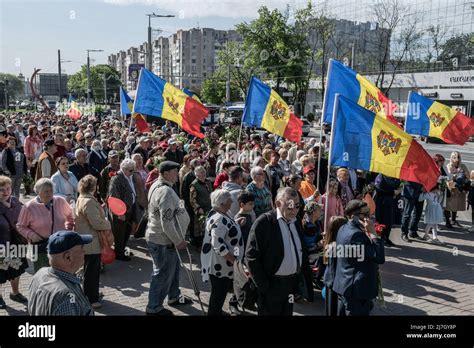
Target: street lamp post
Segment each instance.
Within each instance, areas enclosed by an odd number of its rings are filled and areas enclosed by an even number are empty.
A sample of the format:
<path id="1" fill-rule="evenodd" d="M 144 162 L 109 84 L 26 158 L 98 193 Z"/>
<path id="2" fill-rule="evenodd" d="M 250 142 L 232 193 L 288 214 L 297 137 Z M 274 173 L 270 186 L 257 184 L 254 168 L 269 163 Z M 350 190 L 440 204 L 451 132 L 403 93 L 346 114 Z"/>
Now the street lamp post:
<path id="1" fill-rule="evenodd" d="M 91 89 L 90 80 L 90 60 L 89 53 L 92 52 L 103 52 L 103 50 L 96 50 L 88 49 L 87 52 L 87 104 L 91 103 L 90 102 Z"/>
<path id="2" fill-rule="evenodd" d="M 176 17 L 173 15 L 163 15 L 155 14 L 154 12 L 151 14 L 146 14 L 146 17 L 147 15 L 149 19 L 148 32 L 148 46 L 147 65 L 146 63 L 147 67 L 151 72 L 152 70 L 152 33 L 151 22 L 151 18 L 169 18 Z"/>

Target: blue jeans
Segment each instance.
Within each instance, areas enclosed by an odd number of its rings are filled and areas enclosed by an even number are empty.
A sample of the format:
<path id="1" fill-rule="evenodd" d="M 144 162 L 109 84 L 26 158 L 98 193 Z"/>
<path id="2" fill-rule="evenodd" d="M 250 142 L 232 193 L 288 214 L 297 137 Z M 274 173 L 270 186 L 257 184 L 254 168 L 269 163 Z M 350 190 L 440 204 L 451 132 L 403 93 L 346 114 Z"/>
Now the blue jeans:
<path id="1" fill-rule="evenodd" d="M 153 262 L 153 270 L 149 292 L 149 300 L 146 309 L 146 313 L 156 313 L 162 310 L 164 300 L 168 295 L 168 302 L 180 298 L 179 281 L 179 277 L 180 265 L 178 256 L 174 247 L 170 249 L 166 246 L 156 244 L 151 242 L 147 242 L 149 252 Z"/>
<path id="2" fill-rule="evenodd" d="M 409 231 L 411 235 L 417 235 L 418 225 L 423 211 L 424 201 L 418 203 L 418 199 L 410 199 L 404 198 L 404 208 L 402 220 L 402 225 L 401 229 L 403 234 L 407 235 Z"/>

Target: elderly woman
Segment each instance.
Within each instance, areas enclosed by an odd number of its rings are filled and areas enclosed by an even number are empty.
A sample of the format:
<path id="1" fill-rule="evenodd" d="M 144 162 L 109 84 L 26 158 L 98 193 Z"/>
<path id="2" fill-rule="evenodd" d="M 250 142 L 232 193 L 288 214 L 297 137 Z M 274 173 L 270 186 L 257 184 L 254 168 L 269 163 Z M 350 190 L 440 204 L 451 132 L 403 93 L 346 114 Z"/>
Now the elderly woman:
<path id="1" fill-rule="evenodd" d="M 27 173 L 27 164 L 26 159 L 23 153 L 16 147 L 18 146 L 16 137 L 12 136 L 9 136 L 7 142 L 7 147 L 0 156 L 2 160 L 2 163 L 5 174 L 9 176 L 12 180 L 13 196 L 20 198 L 20 189 L 21 183 L 23 179 L 24 174 Z"/>
<path id="2" fill-rule="evenodd" d="M 337 171 L 337 179 L 340 185 L 339 188 L 339 195 L 342 200 L 344 210 L 348 202 L 356 198 L 355 192 L 353 191 L 352 186 L 350 181 L 350 177 L 349 170 L 345 168 L 339 168 Z"/>
<path id="3" fill-rule="evenodd" d="M 100 274 L 101 252 L 101 246 L 99 240 L 99 233 L 111 230 L 111 224 L 106 218 L 105 211 L 95 197 L 97 185 L 97 179 L 91 175 L 87 175 L 79 181 L 78 189 L 80 194 L 75 209 L 76 221 L 75 219 L 77 233 L 92 235 L 93 239 L 92 243 L 88 244 L 84 246 L 85 255 L 84 264 L 84 292 L 91 304 L 92 308 L 97 309 L 101 307 L 99 300 L 99 286 Z"/>
<path id="4" fill-rule="evenodd" d="M 53 183 L 54 191 L 54 195 L 64 197 L 68 203 L 74 202 L 77 197 L 77 191 L 78 181 L 72 172 L 69 171 L 69 161 L 67 157 L 63 156 L 56 159 L 56 163 L 58 170 L 51 178 L 51 180 Z"/>
<path id="5" fill-rule="evenodd" d="M 148 175 L 148 171 L 144 166 L 143 158 L 141 154 L 137 153 L 136 153 L 132 155 L 131 158 L 135 163 L 135 173 L 139 174 L 143 181 L 143 183 L 145 183 Z"/>
<path id="6" fill-rule="evenodd" d="M 194 158 L 190 155 L 188 154 L 184 156 L 183 160 L 183 164 L 180 170 L 179 171 L 179 182 L 182 183 L 185 175 L 192 170 L 191 166 L 190 165 L 190 161 Z"/>
<path id="7" fill-rule="evenodd" d="M 210 279 L 211 287 L 208 315 L 211 316 L 222 315 L 222 308 L 226 298 L 227 292 L 232 289 L 233 283 L 233 263 L 243 258 L 243 239 L 241 233 L 240 226 L 227 214 L 232 204 L 232 198 L 229 192 L 225 190 L 219 189 L 211 193 L 211 202 L 212 208 L 207 220 L 203 246 L 201 254 L 202 278 L 205 283 Z M 235 307 L 235 303 L 230 303 L 231 306 Z"/>
<path id="8" fill-rule="evenodd" d="M 254 209 L 257 218 L 262 214 L 267 212 L 273 209 L 273 205 L 271 193 L 265 184 L 265 173 L 262 167 L 254 167 L 251 171 L 250 176 L 251 174 L 252 182 L 247 186 L 246 190 L 251 193 L 255 196 Z"/>
<path id="9" fill-rule="evenodd" d="M 6 246 L 8 242 L 10 246 L 7 250 L 14 246 L 21 244 L 16 228 L 16 224 L 21 210 L 21 204 L 17 198 L 12 196 L 12 180 L 5 176 L 0 176 L 0 245 Z M 8 281 L 10 282 L 12 290 L 10 297 L 11 300 L 22 303 L 26 303 L 27 299 L 19 292 L 19 281 L 21 274 L 23 274 L 28 265 L 25 255 L 16 255 L 19 257 L 13 257 L 7 260 L 0 256 L 0 286 Z M 6 309 L 6 304 L 2 297 L 2 291 L 0 291 L 0 309 Z"/>
<path id="10" fill-rule="evenodd" d="M 53 196 L 53 182 L 47 178 L 42 178 L 35 183 L 34 192 L 38 195 L 25 204 L 20 214 L 17 225 L 18 232 L 31 243 L 37 246 L 37 260 L 33 262 L 34 266 L 34 271 L 37 272 L 40 268 L 49 266 L 46 247 L 49 236 L 59 230 L 72 230 L 74 226 L 72 211 L 70 206 L 64 198 L 59 196 Z"/>
<path id="11" fill-rule="evenodd" d="M 205 221 L 207 215 L 211 209 L 211 200 L 210 198 L 212 190 L 212 184 L 210 180 L 206 178 L 206 170 L 203 166 L 199 166 L 194 169 L 194 174 L 196 175 L 196 179 L 192 182 L 189 188 L 190 192 L 190 204 L 194 213 L 194 231 L 190 242 L 192 245 L 200 247 L 202 243 L 204 233 Z"/>
<path id="12" fill-rule="evenodd" d="M 452 224 L 462 228 L 462 225 L 457 220 L 457 211 L 466 211 L 466 204 L 467 196 L 466 185 L 469 181 L 469 172 L 465 164 L 461 162 L 461 156 L 459 152 L 453 151 L 450 157 L 450 161 L 447 166 L 448 174 L 453 183 L 450 186 L 450 194 L 447 199 L 446 210 L 451 212 Z M 447 215 L 447 216 L 449 220 L 449 215 Z M 447 224 L 448 226 L 448 219 Z"/>

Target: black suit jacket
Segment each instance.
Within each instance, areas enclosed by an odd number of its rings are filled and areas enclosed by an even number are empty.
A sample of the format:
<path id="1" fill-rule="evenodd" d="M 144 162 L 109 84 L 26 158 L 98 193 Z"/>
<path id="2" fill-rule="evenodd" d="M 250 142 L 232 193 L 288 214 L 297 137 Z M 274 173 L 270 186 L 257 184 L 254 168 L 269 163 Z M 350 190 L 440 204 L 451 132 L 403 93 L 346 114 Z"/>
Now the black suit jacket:
<path id="1" fill-rule="evenodd" d="M 270 280 L 279 269 L 284 257 L 284 246 L 280 228 L 278 223 L 276 209 L 258 217 L 251 229 L 248 239 L 245 256 L 247 265 L 254 281 L 260 291 L 264 292 L 269 288 Z M 308 254 L 304 246 L 302 234 L 302 229 L 301 224 L 297 222 L 296 226 L 302 247 L 302 271 L 309 269 Z"/>
<path id="2" fill-rule="evenodd" d="M 109 196 L 117 198 L 122 200 L 126 204 L 127 208 L 126 215 L 132 214 L 133 202 L 133 192 L 130 186 L 128 181 L 123 173 L 119 172 L 116 176 L 112 177 L 109 186 Z M 135 186 L 136 193 L 138 191 L 136 184 Z M 137 199 L 137 197 L 134 198 Z"/>
<path id="3" fill-rule="evenodd" d="M 335 274 L 333 282 L 333 290 L 337 293 L 347 298 L 364 299 L 372 299 L 376 297 L 378 292 L 377 275 L 378 265 L 385 262 L 383 239 L 378 238 L 371 241 L 364 231 L 360 223 L 350 221 L 339 229 L 337 237 L 336 244 L 339 248 L 345 248 L 347 246 L 358 247 L 361 252 L 360 256 L 355 253 L 344 255 L 344 257 L 337 257 L 337 264 L 335 268 Z"/>

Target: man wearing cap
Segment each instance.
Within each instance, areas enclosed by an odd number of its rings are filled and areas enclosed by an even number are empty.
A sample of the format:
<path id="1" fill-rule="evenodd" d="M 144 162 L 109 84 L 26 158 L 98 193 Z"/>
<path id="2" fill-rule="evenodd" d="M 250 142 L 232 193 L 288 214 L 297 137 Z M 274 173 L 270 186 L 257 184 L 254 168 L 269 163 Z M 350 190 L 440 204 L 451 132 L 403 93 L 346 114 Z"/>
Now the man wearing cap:
<path id="1" fill-rule="evenodd" d="M 99 179 L 99 194 L 104 201 L 106 199 L 110 181 L 111 177 L 116 175 L 120 168 L 120 162 L 119 153 L 115 150 L 111 150 L 108 155 L 109 164 L 101 171 Z"/>
<path id="2" fill-rule="evenodd" d="M 146 163 L 149 157 L 148 154 L 150 139 L 146 137 L 141 137 L 139 140 L 139 144 L 135 146 L 134 150 L 132 151 L 132 155 L 136 153 L 137 153 L 141 155 L 143 159 L 143 163 Z"/>
<path id="3" fill-rule="evenodd" d="M 177 148 L 177 144 L 175 139 L 171 137 L 168 141 L 168 148 L 163 155 L 169 161 L 175 162 L 181 165 L 183 161 L 184 157 L 184 153 L 180 150 Z"/>
<path id="4" fill-rule="evenodd" d="M 50 139 L 45 141 L 43 145 L 44 149 L 43 153 L 39 157 L 37 168 L 35 179 L 37 181 L 42 178 L 50 178 L 57 171 L 57 167 L 55 163 L 54 156 L 57 150 L 54 140 Z"/>
<path id="5" fill-rule="evenodd" d="M 47 247 L 49 262 L 51 267 L 45 267 L 41 269 L 34 275 L 29 288 L 29 296 L 28 311 L 31 316 L 85 316 L 94 315 L 90 302 L 84 294 L 81 285 L 81 280 L 74 274 L 84 265 L 84 249 L 83 245 L 92 243 L 92 235 L 80 235 L 76 232 L 64 230 L 65 231 L 59 231 L 50 236 Z"/>
<path id="6" fill-rule="evenodd" d="M 160 175 L 158 179 L 150 188 L 149 195 L 148 224 L 145 237 L 153 263 L 153 272 L 149 292 L 149 300 L 146 309 L 147 315 L 172 315 L 171 311 L 163 307 L 163 300 L 168 296 L 168 305 L 173 306 L 183 305 L 193 303 L 188 299 L 184 298 L 180 293 L 179 286 L 179 278 L 180 264 L 176 249 L 186 249 L 186 243 L 184 236 L 190 220 L 187 212 L 181 205 L 181 201 L 172 187 L 178 180 L 179 163 L 164 160 L 159 167 Z"/>

